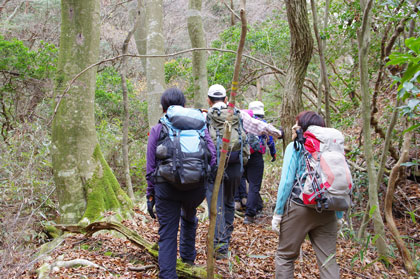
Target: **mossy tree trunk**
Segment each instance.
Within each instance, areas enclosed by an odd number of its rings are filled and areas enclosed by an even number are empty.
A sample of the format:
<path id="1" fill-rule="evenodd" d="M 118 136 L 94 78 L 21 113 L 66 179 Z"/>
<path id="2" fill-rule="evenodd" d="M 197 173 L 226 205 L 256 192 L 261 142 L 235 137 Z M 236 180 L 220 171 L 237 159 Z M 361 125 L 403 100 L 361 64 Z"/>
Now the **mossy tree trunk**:
<path id="1" fill-rule="evenodd" d="M 52 160 L 56 187 L 59 201 L 60 223 L 76 223 L 85 217 L 90 221 L 96 220 L 104 210 L 126 208 L 132 204 L 125 193 L 121 189 L 111 170 L 101 154 L 96 135 L 94 113 L 94 98 L 96 78 L 96 68 L 92 68 L 77 79 L 61 100 L 52 125 Z M 80 0 L 75 1 L 63 0 L 61 4 L 61 13 L 62 17 L 57 84 L 55 95 L 57 101 L 65 90 L 69 80 L 88 66 L 97 62 L 99 54 L 100 22 L 100 7 L 99 0 L 84 1 Z"/>
<path id="2" fill-rule="evenodd" d="M 204 108 L 206 105 L 208 85 L 207 76 L 207 69 L 206 65 L 207 59 L 206 51 L 196 51 L 192 53 L 192 65 L 194 84 L 194 107 L 199 108 Z M 188 30 L 192 48 L 206 48 L 205 33 L 204 35 L 203 24 L 201 14 L 202 0 L 189 0 L 189 8 L 187 14 Z"/>
<path id="3" fill-rule="evenodd" d="M 148 119 L 150 127 L 154 126 L 158 121 L 161 115 L 162 111 L 160 104 L 160 98 L 166 86 L 165 84 L 164 69 L 164 58 L 146 58 L 146 65 L 147 90 L 148 112 Z M 146 47 L 148 55 L 164 55 L 163 19 L 163 13 L 162 0 L 145 0 L 147 39 L 147 45 Z"/>
<path id="4" fill-rule="evenodd" d="M 303 109 L 302 96 L 302 90 L 307 68 L 311 58 L 313 49 L 313 41 L 307 13 L 307 4 L 305 0 L 285 0 L 287 15 L 291 37 L 290 58 L 285 78 L 285 83 L 282 98 L 282 105 L 280 119 L 282 119 L 282 124 L 285 134 L 284 140 L 288 143 L 291 139 L 291 128 L 295 123 L 295 117 Z"/>

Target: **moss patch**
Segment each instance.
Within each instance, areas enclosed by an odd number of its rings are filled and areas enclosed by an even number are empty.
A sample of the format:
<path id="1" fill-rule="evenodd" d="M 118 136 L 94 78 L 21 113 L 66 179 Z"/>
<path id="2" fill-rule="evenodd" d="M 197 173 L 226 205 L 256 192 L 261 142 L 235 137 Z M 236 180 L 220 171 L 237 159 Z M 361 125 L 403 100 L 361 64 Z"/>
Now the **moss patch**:
<path id="1" fill-rule="evenodd" d="M 96 145 L 93 155 L 93 160 L 97 161 L 97 166 L 91 179 L 86 182 L 85 186 L 87 201 L 87 205 L 86 210 L 82 219 L 82 222 L 87 222 L 89 223 L 99 219 L 104 211 L 114 211 L 123 218 L 128 216 L 133 204 L 127 194 L 123 191 L 109 166 L 102 155 L 99 145 Z"/>
<path id="2" fill-rule="evenodd" d="M 52 225 L 45 225 L 43 228 L 44 232 L 49 236 L 54 239 L 60 236 L 61 235 L 61 231 Z"/>

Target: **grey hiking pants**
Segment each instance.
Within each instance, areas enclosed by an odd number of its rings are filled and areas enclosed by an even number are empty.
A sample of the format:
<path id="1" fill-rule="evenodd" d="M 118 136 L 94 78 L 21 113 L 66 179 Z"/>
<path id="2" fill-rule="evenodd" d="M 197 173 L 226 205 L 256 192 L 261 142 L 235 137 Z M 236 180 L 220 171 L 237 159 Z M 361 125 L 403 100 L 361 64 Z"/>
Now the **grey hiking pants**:
<path id="1" fill-rule="evenodd" d="M 316 254 L 317 262 L 321 279 L 337 279 L 340 277 L 339 268 L 337 264 L 335 255 L 336 251 L 337 221 L 336 216 L 334 211 L 324 211 L 320 214 L 314 209 L 290 202 L 290 206 L 283 216 L 280 227 L 279 242 L 275 258 L 276 271 L 275 276 L 276 279 L 290 279 L 294 277 L 294 263 L 299 255 L 300 248 L 307 234 L 308 234 L 313 248 Z"/>

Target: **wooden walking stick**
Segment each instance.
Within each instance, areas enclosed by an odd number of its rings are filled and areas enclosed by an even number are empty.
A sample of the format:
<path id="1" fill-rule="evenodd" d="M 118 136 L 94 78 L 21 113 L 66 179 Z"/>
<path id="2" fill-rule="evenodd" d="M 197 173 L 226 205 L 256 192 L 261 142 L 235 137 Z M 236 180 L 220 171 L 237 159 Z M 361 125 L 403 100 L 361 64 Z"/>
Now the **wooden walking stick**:
<path id="1" fill-rule="evenodd" d="M 217 200 L 226 162 L 231 134 L 232 122 L 235 104 L 239 81 L 239 75 L 243 49 L 247 31 L 247 26 L 245 14 L 245 0 L 242 0 L 240 13 L 241 23 L 241 36 L 237 51 L 230 97 L 228 105 L 228 115 L 224 125 L 224 133 L 223 135 L 221 153 L 216 178 L 214 184 L 210 209 L 210 222 L 208 231 L 207 252 L 207 278 L 214 278 L 214 246 L 213 244 L 215 231 L 217 210 Z"/>

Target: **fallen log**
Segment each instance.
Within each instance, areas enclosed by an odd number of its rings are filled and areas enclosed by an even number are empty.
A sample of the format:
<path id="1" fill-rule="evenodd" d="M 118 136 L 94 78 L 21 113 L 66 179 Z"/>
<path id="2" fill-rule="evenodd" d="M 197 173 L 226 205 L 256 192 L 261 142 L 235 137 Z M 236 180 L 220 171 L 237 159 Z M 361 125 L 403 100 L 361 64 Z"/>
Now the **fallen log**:
<path id="1" fill-rule="evenodd" d="M 64 225 L 58 224 L 54 226 L 63 231 L 75 233 L 79 233 L 84 234 L 88 237 L 92 236 L 96 232 L 102 230 L 113 230 L 118 232 L 122 234 L 132 243 L 141 248 L 145 250 L 157 260 L 158 256 L 158 248 L 157 244 L 154 244 L 141 237 L 141 236 L 134 231 L 128 228 L 122 224 L 117 222 L 95 222 L 85 227 L 77 225 Z M 183 263 L 180 259 L 177 259 L 177 263 L 176 268 L 178 276 L 188 278 L 207 278 L 207 273 L 205 268 L 198 267 Z"/>

